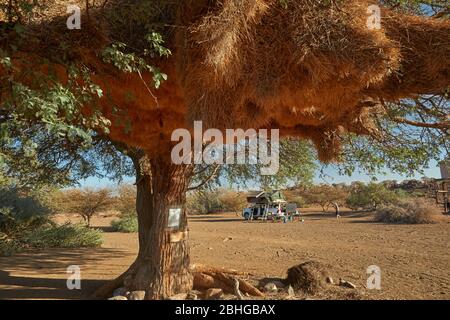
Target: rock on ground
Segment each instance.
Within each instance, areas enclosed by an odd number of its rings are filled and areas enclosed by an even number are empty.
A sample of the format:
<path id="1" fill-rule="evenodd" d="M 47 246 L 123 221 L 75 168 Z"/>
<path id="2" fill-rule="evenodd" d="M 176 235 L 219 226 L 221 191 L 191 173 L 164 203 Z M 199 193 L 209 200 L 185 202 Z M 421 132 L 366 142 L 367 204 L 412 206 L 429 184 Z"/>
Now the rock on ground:
<path id="1" fill-rule="evenodd" d="M 223 295 L 223 290 L 219 288 L 211 288 L 207 290 L 205 294 L 205 299 L 210 299 L 210 300 L 214 299 L 216 300 L 220 299 Z"/>
<path id="2" fill-rule="evenodd" d="M 353 289 L 356 289 L 356 285 L 348 281 L 346 281 L 342 279 L 340 279 L 339 284 L 341 286 Z"/>
<path id="3" fill-rule="evenodd" d="M 115 296 L 108 299 L 109 300 L 128 300 L 127 297 L 123 296 Z"/>
<path id="4" fill-rule="evenodd" d="M 115 289 L 113 293 L 113 297 L 118 296 L 125 296 L 125 297 L 129 295 L 129 291 L 124 287 L 120 287 L 120 288 Z"/>
<path id="5" fill-rule="evenodd" d="M 264 291 L 267 292 L 272 293 L 276 293 L 278 290 L 278 288 L 275 283 L 271 282 L 267 283 L 264 287 Z"/>
<path id="6" fill-rule="evenodd" d="M 168 298 L 168 300 L 186 300 L 188 296 L 188 294 L 186 293 L 179 293 L 181 294 L 177 294 Z"/>
<path id="7" fill-rule="evenodd" d="M 146 292 L 144 291 L 134 291 L 130 293 L 128 297 L 129 300 L 144 300 Z"/>

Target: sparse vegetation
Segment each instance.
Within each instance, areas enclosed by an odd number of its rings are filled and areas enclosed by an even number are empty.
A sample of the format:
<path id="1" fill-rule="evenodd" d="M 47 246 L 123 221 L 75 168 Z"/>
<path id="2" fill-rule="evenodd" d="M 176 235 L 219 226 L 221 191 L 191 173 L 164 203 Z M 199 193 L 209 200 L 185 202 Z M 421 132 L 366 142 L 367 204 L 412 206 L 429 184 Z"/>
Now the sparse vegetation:
<path id="1" fill-rule="evenodd" d="M 231 212 L 233 212 L 237 215 L 246 207 L 247 203 L 246 197 L 244 192 L 238 192 L 231 190 L 223 190 L 219 196 L 219 200 L 222 204 L 223 210 Z"/>
<path id="2" fill-rule="evenodd" d="M 206 190 L 200 190 L 187 195 L 187 209 L 189 214 L 207 214 L 212 213 L 219 212 L 223 209 L 223 205 L 219 199 L 219 190 L 212 191 Z"/>
<path id="3" fill-rule="evenodd" d="M 32 192 L 28 194 L 22 194 L 13 188 L 3 188 L 0 197 L 0 256 L 10 256 L 26 248 L 71 247 L 91 247 L 98 246 L 102 243 L 101 232 L 84 226 L 67 224 L 59 226 L 51 220 L 49 215 L 52 211 L 46 204 L 46 199 L 40 199 L 41 193 Z"/>
<path id="4" fill-rule="evenodd" d="M 55 225 L 38 229 L 25 236 L 22 241 L 31 247 L 38 248 L 45 248 L 52 247 L 67 248 L 96 247 L 102 245 L 102 236 L 100 230 L 90 228 L 82 224 L 73 224 L 67 223 L 59 226 Z"/>
<path id="5" fill-rule="evenodd" d="M 374 220 L 378 222 L 391 223 L 418 224 L 424 224 L 433 223 L 435 215 L 439 214 L 439 210 L 426 202 L 424 199 L 410 199 L 412 200 L 400 201 L 395 204 L 391 204 L 383 206 L 377 210 L 375 215 Z"/>
<path id="6" fill-rule="evenodd" d="M 138 232 L 138 223 L 137 216 L 135 215 L 126 215 L 122 216 L 117 220 L 112 221 L 111 224 L 112 227 L 115 232 L 132 233 Z"/>
<path id="7" fill-rule="evenodd" d="M 342 205 L 345 201 L 348 195 L 347 191 L 344 187 L 324 184 L 320 184 L 295 190 L 290 190 L 287 194 L 289 200 L 298 203 L 296 204 L 313 205 L 319 205 L 323 211 L 327 211 L 328 207 L 336 203 Z"/>
<path id="8" fill-rule="evenodd" d="M 350 208 L 355 210 L 360 209 L 371 210 L 375 210 L 382 205 L 395 204 L 400 200 L 405 198 L 406 194 L 400 190 L 396 190 L 392 191 L 386 188 L 383 184 L 372 183 L 366 184 L 358 183 L 354 184 L 346 201 L 346 205 Z"/>
<path id="9" fill-rule="evenodd" d="M 88 188 L 83 189 L 72 189 L 65 191 L 61 191 L 55 198 L 55 200 L 58 204 L 59 212 L 66 213 L 75 213 L 80 215 L 88 227 L 90 225 L 92 217 L 100 212 L 111 209 L 115 203 L 110 190 L 105 188 L 96 190 Z"/>
<path id="10" fill-rule="evenodd" d="M 116 209 L 124 216 L 136 216 L 136 187 L 132 185 L 126 184 L 128 185 L 121 185 L 118 189 L 117 204 Z"/>

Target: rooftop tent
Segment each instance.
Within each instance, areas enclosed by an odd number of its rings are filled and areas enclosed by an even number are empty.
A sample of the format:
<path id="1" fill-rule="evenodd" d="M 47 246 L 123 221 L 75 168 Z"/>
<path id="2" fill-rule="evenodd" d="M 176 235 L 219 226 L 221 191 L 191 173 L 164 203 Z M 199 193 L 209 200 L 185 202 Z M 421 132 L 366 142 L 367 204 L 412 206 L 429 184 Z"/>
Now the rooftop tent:
<path id="1" fill-rule="evenodd" d="M 286 202 L 284 197 L 281 191 L 277 190 L 269 192 L 261 191 L 250 191 L 247 195 L 247 199 L 248 203 L 259 204 L 281 203 L 282 203 Z"/>
<path id="2" fill-rule="evenodd" d="M 277 190 L 278 191 L 272 191 L 274 192 L 270 193 L 270 198 L 272 202 L 283 203 L 281 202 L 286 202 L 284 196 L 281 191 Z"/>

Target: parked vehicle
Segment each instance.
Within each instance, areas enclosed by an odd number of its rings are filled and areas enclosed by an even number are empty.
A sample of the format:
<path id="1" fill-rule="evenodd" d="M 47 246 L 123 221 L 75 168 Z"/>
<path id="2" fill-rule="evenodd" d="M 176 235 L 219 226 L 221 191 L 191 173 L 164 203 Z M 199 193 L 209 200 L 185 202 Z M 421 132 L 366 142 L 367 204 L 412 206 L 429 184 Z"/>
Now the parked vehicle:
<path id="1" fill-rule="evenodd" d="M 255 220 L 259 219 L 272 220 L 281 220 L 285 221 L 292 220 L 294 216 L 298 216 L 299 214 L 295 204 L 287 203 L 279 189 L 271 192 L 258 191 L 249 193 L 247 200 L 250 205 L 243 210 L 243 216 L 245 220 Z"/>

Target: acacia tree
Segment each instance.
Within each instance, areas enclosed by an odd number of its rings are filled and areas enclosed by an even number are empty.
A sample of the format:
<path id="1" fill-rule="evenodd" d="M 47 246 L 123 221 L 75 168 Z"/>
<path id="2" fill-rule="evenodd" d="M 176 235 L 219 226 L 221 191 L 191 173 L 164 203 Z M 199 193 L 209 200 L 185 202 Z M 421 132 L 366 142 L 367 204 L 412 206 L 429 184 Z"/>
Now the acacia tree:
<path id="1" fill-rule="evenodd" d="M 113 285 L 124 285 L 132 290 L 146 290 L 146 298 L 163 298 L 192 288 L 192 277 L 189 271 L 189 247 L 187 241 L 171 242 L 172 233 L 188 231 L 184 199 L 195 169 L 191 164 L 175 165 L 170 158 L 170 136 L 175 128 L 186 126 L 186 118 L 204 120 L 208 127 L 216 126 L 221 129 L 232 126 L 281 128 L 283 135 L 292 135 L 314 140 L 321 160 L 332 160 L 339 152 L 339 146 L 351 133 L 376 135 L 368 120 L 375 105 L 384 106 L 411 94 L 434 93 L 448 84 L 446 46 L 425 47 L 424 52 L 414 52 L 414 47 L 425 43 L 445 41 L 449 29 L 447 23 L 414 18 L 389 11 L 384 35 L 374 37 L 373 32 L 360 28 L 355 33 L 352 23 L 361 20 L 347 18 L 366 14 L 366 8 L 352 5 L 351 1 L 330 2 L 282 1 L 282 7 L 291 6 L 288 10 L 279 10 L 280 1 L 228 1 L 213 3 L 206 1 L 143 1 L 131 4 L 126 1 L 110 1 L 96 11 L 92 7 L 86 13 L 89 27 L 73 33 L 72 39 L 66 32 L 61 35 L 61 19 L 52 15 L 39 24 L 40 33 L 32 24 L 24 26 L 24 8 L 11 8 L 15 1 L 5 6 L 6 22 L 3 26 L 2 81 L 2 119 L 8 122 L 17 114 L 31 123 L 61 120 L 64 135 L 69 137 L 80 128 L 97 131 L 125 144 L 127 149 L 134 147 L 142 148 L 129 153 L 137 169 L 137 208 L 139 224 L 139 252 L 136 261 Z M 167 229 L 169 211 L 175 208 L 182 209 L 177 230 Z M 168 55 L 157 28 L 167 36 L 167 46 L 174 50 L 173 58 L 165 61 L 157 57 Z M 291 46 L 298 61 L 293 62 L 292 57 L 279 54 L 279 42 Z M 268 29 L 264 19 L 294 22 L 287 33 L 286 24 L 280 23 Z M 158 87 L 167 77 L 147 61 L 153 61 L 169 76 L 156 95 L 151 86 Z M 335 66 L 336 77 L 323 70 L 324 65 Z M 167 32 L 167 25 L 189 26 Z M 330 37 L 316 37 L 321 31 L 331 31 Z M 425 81 L 412 81 L 423 70 Z M 436 62 L 432 71 L 428 63 L 432 54 Z M 295 100 L 288 97 L 296 97 L 305 104 L 295 107 Z M 330 87 L 337 91 L 329 95 Z M 101 47 L 100 53 L 92 48 Z M 397 124 L 402 118 L 394 118 Z"/>
<path id="2" fill-rule="evenodd" d="M 299 190 L 295 190 L 297 195 L 301 196 L 308 204 L 313 204 L 320 205 L 323 212 L 331 205 L 335 206 L 336 208 L 344 203 L 348 195 L 348 193 L 345 189 L 338 186 L 334 186 L 323 184 L 317 185 L 303 188 Z"/>
<path id="3" fill-rule="evenodd" d="M 111 194 L 111 190 L 104 188 L 96 190 L 89 188 L 82 189 L 73 189 L 62 191 L 54 198 L 59 212 L 72 213 L 76 213 L 80 215 L 88 226 L 90 226 L 92 217 L 101 212 L 112 209 L 115 202 Z"/>

